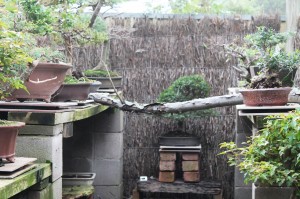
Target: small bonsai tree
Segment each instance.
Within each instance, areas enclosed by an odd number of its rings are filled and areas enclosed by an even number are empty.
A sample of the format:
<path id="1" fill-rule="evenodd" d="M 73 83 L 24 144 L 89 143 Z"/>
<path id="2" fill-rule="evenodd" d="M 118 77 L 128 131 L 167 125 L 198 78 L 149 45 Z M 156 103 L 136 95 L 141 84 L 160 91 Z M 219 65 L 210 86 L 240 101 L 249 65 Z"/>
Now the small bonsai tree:
<path id="1" fill-rule="evenodd" d="M 210 88 L 209 84 L 205 81 L 203 77 L 199 75 L 193 75 L 189 76 L 184 76 L 179 78 L 172 83 L 168 88 L 161 92 L 159 96 L 157 101 L 165 103 L 178 102 L 186 101 L 198 98 L 204 98 L 209 96 L 210 92 Z M 192 111 L 181 113 L 164 114 L 163 116 L 177 120 L 179 125 L 182 129 L 179 130 L 184 131 L 183 123 L 184 119 L 204 116 L 211 115 L 212 111 L 209 109 L 206 110 Z"/>
<path id="2" fill-rule="evenodd" d="M 293 53 L 287 53 L 284 49 L 284 44 L 291 33 L 278 33 L 274 30 L 269 28 L 263 27 L 258 27 L 257 31 L 253 34 L 247 35 L 244 39 L 244 46 L 239 46 L 235 44 L 232 44 L 226 47 L 228 55 L 238 58 L 238 65 L 234 67 L 240 72 L 241 76 L 247 83 L 246 85 L 250 88 L 273 88 L 282 86 L 282 81 L 290 81 L 291 76 L 289 75 L 282 77 L 279 76 L 279 72 L 283 70 L 288 70 L 290 73 L 299 66 L 300 62 L 300 52 L 296 51 Z M 251 67 L 258 67 L 258 75 L 251 78 L 250 73 Z"/>
<path id="3" fill-rule="evenodd" d="M 257 133 L 253 138 L 248 140 L 244 147 L 239 148 L 232 142 L 227 142 L 220 145 L 224 150 L 221 154 L 227 155 L 229 164 L 233 166 L 234 164 L 244 174 L 246 183 L 251 182 L 260 183 L 260 185 L 285 186 L 291 186 L 300 187 L 300 109 L 286 114 L 267 116 L 264 128 Z"/>

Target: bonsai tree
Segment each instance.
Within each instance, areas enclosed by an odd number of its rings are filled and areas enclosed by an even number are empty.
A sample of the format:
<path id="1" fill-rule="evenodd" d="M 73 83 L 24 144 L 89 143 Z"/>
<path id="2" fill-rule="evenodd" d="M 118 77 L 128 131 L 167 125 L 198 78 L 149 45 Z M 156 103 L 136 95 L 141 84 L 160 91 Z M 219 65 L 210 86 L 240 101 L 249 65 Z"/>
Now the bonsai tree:
<path id="1" fill-rule="evenodd" d="M 204 98 L 209 96 L 210 92 L 210 88 L 209 84 L 205 81 L 203 77 L 199 75 L 193 75 L 189 76 L 184 76 L 179 78 L 172 83 L 168 88 L 161 92 L 156 102 L 164 103 L 168 102 L 169 103 L 175 102 L 179 102 L 191 100 L 197 98 Z M 208 110 L 191 111 L 183 113 L 177 112 L 179 113 L 163 114 L 164 117 L 166 117 L 177 120 L 181 132 L 185 130 L 183 125 L 184 123 L 184 119 L 188 118 L 199 117 L 213 114 L 209 108 Z"/>
<path id="2" fill-rule="evenodd" d="M 293 53 L 287 53 L 284 49 L 284 44 L 291 33 L 278 33 L 274 30 L 269 28 L 263 27 L 258 27 L 256 33 L 248 35 L 244 38 L 244 45 L 240 46 L 233 44 L 225 47 L 229 55 L 238 58 L 238 65 L 234 67 L 240 73 L 242 78 L 246 81 L 246 86 L 250 88 L 270 88 L 281 87 L 283 82 L 291 81 L 291 75 L 285 75 L 282 77 L 279 76 L 280 71 L 286 70 L 290 73 L 299 66 L 300 60 L 300 54 L 298 50 Z M 252 67 L 257 67 L 258 69 L 257 75 L 251 78 L 250 73 Z"/>
<path id="3" fill-rule="evenodd" d="M 248 140 L 244 147 L 239 148 L 232 142 L 221 143 L 221 148 L 225 150 L 221 154 L 227 155 L 228 159 L 228 163 L 232 166 L 237 166 L 244 175 L 246 183 L 250 182 L 259 183 L 260 185 L 271 186 L 287 186 L 300 187 L 300 144 L 300 109 L 287 114 L 275 115 L 266 117 L 266 122 L 264 128 L 257 133 L 253 138 Z"/>

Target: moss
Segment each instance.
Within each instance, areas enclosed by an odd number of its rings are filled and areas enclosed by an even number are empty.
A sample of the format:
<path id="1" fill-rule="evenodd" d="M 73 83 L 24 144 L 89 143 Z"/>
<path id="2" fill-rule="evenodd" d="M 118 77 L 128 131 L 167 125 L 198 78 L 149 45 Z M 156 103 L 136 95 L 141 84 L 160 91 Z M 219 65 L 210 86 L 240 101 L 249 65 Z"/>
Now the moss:
<path id="1" fill-rule="evenodd" d="M 109 77 L 108 72 L 108 71 L 102 70 L 87 70 L 84 72 L 85 76 L 90 77 Z M 109 71 L 109 72 L 110 76 L 113 77 L 117 77 L 120 75 L 117 72 L 113 71 Z"/>
<path id="2" fill-rule="evenodd" d="M 0 121 L 0 126 L 12 126 L 17 124 L 19 122 L 15 121 L 1 120 Z"/>
<path id="3" fill-rule="evenodd" d="M 78 79 L 73 76 L 68 75 L 68 76 L 65 77 L 64 82 L 64 83 L 71 84 L 81 83 L 92 82 L 96 82 L 93 80 L 91 80 L 86 77 L 82 77 Z"/>

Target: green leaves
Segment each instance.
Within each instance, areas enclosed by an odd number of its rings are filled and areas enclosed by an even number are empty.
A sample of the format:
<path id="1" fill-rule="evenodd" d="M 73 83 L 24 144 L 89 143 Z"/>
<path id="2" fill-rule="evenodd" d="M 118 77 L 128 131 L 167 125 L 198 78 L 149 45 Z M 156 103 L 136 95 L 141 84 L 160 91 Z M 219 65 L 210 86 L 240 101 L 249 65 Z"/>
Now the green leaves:
<path id="1" fill-rule="evenodd" d="M 260 131 L 258 135 L 249 140 L 243 149 L 239 148 L 232 142 L 220 144 L 220 148 L 225 149 L 221 154 L 232 156 L 228 160 L 229 165 L 236 165 L 245 176 L 245 182 L 258 182 L 265 185 L 294 186 L 300 186 L 300 126 L 300 110 L 296 110 L 296 111 L 285 114 L 266 117 L 266 126 Z"/>

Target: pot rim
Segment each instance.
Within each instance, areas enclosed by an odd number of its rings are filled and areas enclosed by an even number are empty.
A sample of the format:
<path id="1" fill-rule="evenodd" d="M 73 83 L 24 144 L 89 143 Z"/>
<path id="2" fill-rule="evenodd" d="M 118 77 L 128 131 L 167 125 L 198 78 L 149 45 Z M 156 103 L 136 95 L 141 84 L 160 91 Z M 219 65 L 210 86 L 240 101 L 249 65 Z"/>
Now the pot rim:
<path id="1" fill-rule="evenodd" d="M 0 123 L 0 128 L 7 128 L 20 127 L 20 128 L 26 125 L 26 123 L 17 121 L 13 121 L 9 120 L 9 121 L 14 122 L 13 124 L 9 125 L 10 124 L 6 125 L 1 125 Z"/>
<path id="2" fill-rule="evenodd" d="M 278 90 L 292 90 L 292 88 L 290 87 L 280 87 L 276 88 L 262 88 L 258 89 L 248 88 L 243 88 L 238 90 L 241 92 L 249 92 L 247 91 L 251 92 L 254 91 L 252 92 L 257 91 L 263 91 Z"/>

